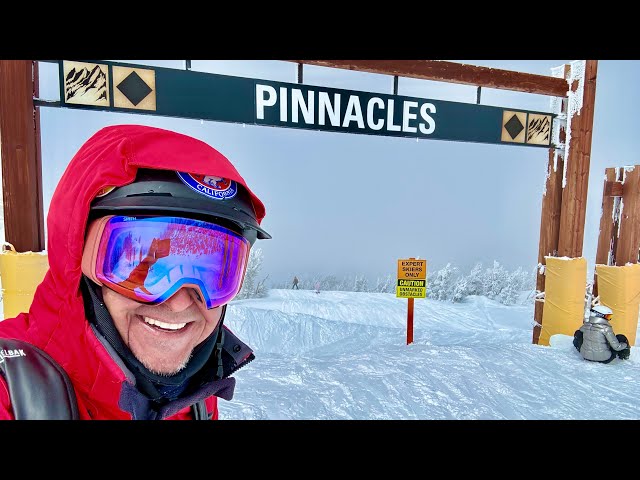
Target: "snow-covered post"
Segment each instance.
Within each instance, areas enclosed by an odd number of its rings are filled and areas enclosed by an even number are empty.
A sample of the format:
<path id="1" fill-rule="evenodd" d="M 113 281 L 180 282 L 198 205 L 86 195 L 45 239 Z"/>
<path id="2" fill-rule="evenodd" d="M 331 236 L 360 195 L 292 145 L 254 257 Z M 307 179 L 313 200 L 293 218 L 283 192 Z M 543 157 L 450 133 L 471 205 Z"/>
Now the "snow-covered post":
<path id="1" fill-rule="evenodd" d="M 558 248 L 558 255 L 573 258 L 582 256 L 591 148 L 595 100 L 597 68 L 598 60 L 572 61 L 569 82 L 566 140 L 566 153 L 564 167 L 562 202 Z"/>
<path id="2" fill-rule="evenodd" d="M 549 156 L 546 180 L 542 199 L 538 266 L 536 280 L 536 287 L 537 293 L 535 299 L 534 316 L 533 343 L 537 345 L 541 331 L 544 303 L 545 277 L 544 273 L 545 257 L 557 255 L 562 201 L 563 176 L 566 150 L 567 107 L 568 103 L 568 97 L 551 97 L 551 110 L 556 116 L 553 123 L 552 138 L 552 145 L 556 145 L 549 149 Z M 570 74 L 570 65 L 566 64 L 552 70 L 552 76 L 568 79 Z"/>
<path id="3" fill-rule="evenodd" d="M 575 258 L 582 257 L 593 124 L 597 69 L 597 59 L 573 62 L 553 70 L 553 76 L 567 78 L 569 88 L 566 99 L 558 97 L 552 99 L 552 108 L 557 115 L 554 121 L 553 143 L 555 148 L 550 149 L 549 168 L 543 198 L 541 230 L 539 250 L 537 286 L 538 293 L 534 313 L 535 324 L 533 334 L 533 343 L 538 343 L 542 322 L 544 303 L 544 256 L 557 256 Z"/>
<path id="4" fill-rule="evenodd" d="M 622 197 L 623 193 L 623 173 L 622 169 L 614 168 L 607 168 L 605 172 L 599 234 L 598 243 L 596 254 L 596 264 L 612 265 L 616 265 L 616 247 L 620 225 L 620 221 L 623 205 Z"/>
<path id="5" fill-rule="evenodd" d="M 595 261 L 596 265 L 617 266 L 623 266 L 628 263 L 637 264 L 640 244 L 640 165 L 614 168 L 607 168 L 605 172 L 599 235 Z M 595 298 L 598 294 L 597 279 L 597 272 L 594 272 L 594 283 L 593 294 Z"/>
<path id="6" fill-rule="evenodd" d="M 615 253 L 616 265 L 623 266 L 630 262 L 634 264 L 638 262 L 638 251 L 640 244 L 640 166 L 633 166 L 621 168 L 622 184 L 623 188 L 620 212 L 620 227 L 616 251 Z"/>
<path id="7" fill-rule="evenodd" d="M 622 190 L 621 176 L 622 172 L 616 168 L 607 168 L 605 171 L 602 202 L 599 234 L 595 259 L 595 264 L 611 266 L 616 265 L 615 259 L 616 247 L 618 236 L 620 217 L 622 202 Z M 597 274 L 594 268 L 594 276 L 592 294 L 593 298 L 597 297 L 598 293 L 597 282 Z"/>

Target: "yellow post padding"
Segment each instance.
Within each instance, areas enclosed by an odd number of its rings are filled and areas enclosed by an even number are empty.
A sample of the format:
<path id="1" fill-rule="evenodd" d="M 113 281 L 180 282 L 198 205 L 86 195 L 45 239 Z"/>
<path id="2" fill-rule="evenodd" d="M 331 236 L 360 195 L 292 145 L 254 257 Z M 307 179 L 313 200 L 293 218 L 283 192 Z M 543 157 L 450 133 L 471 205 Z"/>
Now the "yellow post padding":
<path id="1" fill-rule="evenodd" d="M 22 252 L 17 252 L 11 244 L 5 242 L 0 253 L 0 281 L 2 288 L 2 307 L 4 319 L 14 317 L 23 312 L 28 312 L 37 286 L 41 283 L 48 269 L 48 257 L 46 253 Z"/>
<path id="2" fill-rule="evenodd" d="M 548 346 L 552 335 L 561 334 L 573 336 L 574 332 L 582 325 L 585 311 L 585 296 L 587 263 L 585 258 L 551 257 L 545 257 L 546 262 L 545 273 L 545 296 L 541 332 L 538 344 Z"/>
<path id="3" fill-rule="evenodd" d="M 610 307 L 613 311 L 613 317 L 610 323 L 616 334 L 624 334 L 628 339 L 631 346 L 635 345 L 640 301 L 640 264 L 628 264 L 624 266 L 616 266 L 596 265 L 598 292 L 600 303 Z"/>

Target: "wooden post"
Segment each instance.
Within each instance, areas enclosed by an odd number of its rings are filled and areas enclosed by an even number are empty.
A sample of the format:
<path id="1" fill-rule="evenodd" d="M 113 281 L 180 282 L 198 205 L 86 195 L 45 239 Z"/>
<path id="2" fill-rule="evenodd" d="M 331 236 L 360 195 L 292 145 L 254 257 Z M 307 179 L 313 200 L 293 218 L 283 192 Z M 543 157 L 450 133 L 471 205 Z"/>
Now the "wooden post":
<path id="1" fill-rule="evenodd" d="M 619 173 L 617 168 L 607 168 L 605 171 L 605 178 L 603 184 L 603 193 L 599 235 L 595 259 L 595 264 L 607 265 L 611 265 L 615 264 L 615 246 L 617 242 L 618 218 L 616 214 L 616 207 L 619 203 L 622 191 L 613 192 L 613 186 L 616 181 Z M 597 281 L 597 274 L 594 269 L 594 277 L 592 294 L 594 298 L 598 296 Z M 619 193 L 619 195 L 612 195 L 612 193 Z"/>
<path id="2" fill-rule="evenodd" d="M 596 87 L 597 65 L 597 60 L 587 60 L 584 67 L 583 94 L 579 111 L 572 114 L 570 104 L 569 109 L 567 132 L 570 137 L 565 168 L 566 172 L 562 201 L 558 250 L 558 255 L 573 258 L 582 257 L 590 158 Z M 569 87 L 574 91 L 578 88 L 578 81 Z"/>
<path id="3" fill-rule="evenodd" d="M 623 201 L 623 207 L 620 222 L 620 231 L 616 249 L 616 265 L 623 266 L 628 263 L 638 263 L 638 252 L 640 245 L 640 166 L 630 168 L 624 168 L 624 187 L 622 199 Z"/>
<path id="4" fill-rule="evenodd" d="M 549 148 L 549 155 L 546 180 L 541 210 L 540 236 L 538 258 L 538 267 L 536 275 L 536 292 L 545 292 L 545 279 L 544 270 L 540 268 L 546 265 L 545 256 L 557 256 L 560 227 L 561 208 L 563 191 L 562 186 L 563 177 L 566 134 L 564 125 L 560 125 L 558 135 L 558 148 Z M 540 298 L 535 300 L 534 311 L 534 318 L 535 324 L 533 329 L 532 344 L 538 344 L 543 319 L 544 299 Z M 567 97 L 561 97 L 559 105 L 559 111 L 555 112 L 560 117 L 567 117 Z M 568 78 L 570 71 L 570 65 L 564 64 L 564 77 Z"/>
<path id="5" fill-rule="evenodd" d="M 556 166 L 555 175 L 547 177 L 546 194 L 543 200 L 541 231 L 539 251 L 539 264 L 544 265 L 544 255 L 563 256 L 574 258 L 582 256 L 592 135 L 597 71 L 597 60 L 587 60 L 584 65 L 584 75 L 574 80 L 570 87 L 569 100 L 565 108 L 567 121 L 565 132 L 560 132 L 560 143 L 568 142 L 563 153 L 558 151 L 558 162 L 564 156 L 564 178 L 557 176 L 563 169 Z M 534 310 L 534 319 L 536 323 L 533 333 L 533 343 L 538 343 L 541 328 L 544 305 L 543 299 L 537 299 Z M 544 292 L 545 280 L 538 269 L 536 287 L 539 292 Z M 581 98 L 577 97 L 577 90 L 581 85 L 583 89 Z M 559 222 L 557 218 L 557 200 L 560 200 Z M 565 78 L 570 77 L 570 73 L 565 64 Z M 562 187 L 559 195 L 556 193 L 560 179 Z M 557 230 L 557 237 L 555 253 L 553 247 Z M 551 190 L 552 197 L 547 198 Z"/>
<path id="6" fill-rule="evenodd" d="M 538 259 L 538 265 L 545 266 L 545 256 L 557 256 L 561 212 L 562 192 L 562 178 L 564 162 L 562 153 L 552 148 L 549 152 L 548 170 L 545 188 L 545 193 L 542 201 L 540 235 Z M 537 345 L 541 331 L 544 303 L 543 299 L 537 299 L 534 308 L 534 319 L 536 323 L 533 330 L 533 343 Z M 536 290 L 543 293 L 545 289 L 545 274 L 539 267 L 536 276 Z"/>
<path id="7" fill-rule="evenodd" d="M 5 239 L 14 245 L 18 252 L 33 251 L 41 251 L 45 249 L 44 232 L 40 147 L 39 112 L 34 109 L 33 98 L 38 92 L 38 75 L 36 62 L 29 60 L 0 60 L 0 156 L 2 163 L 2 175 Z"/>
<path id="8" fill-rule="evenodd" d="M 35 129 L 34 133 L 35 137 L 35 144 L 36 154 L 35 158 L 36 164 L 36 179 L 37 187 L 33 194 L 33 200 L 37 205 L 38 216 L 36 221 L 38 222 L 38 238 L 37 240 L 38 250 L 31 251 L 43 251 L 46 247 L 44 208 L 43 191 L 42 174 L 42 157 L 41 138 L 40 115 L 40 108 L 36 106 L 33 107 L 34 115 Z M 39 89 L 39 70 L 37 61 L 32 61 L 33 69 L 33 90 L 32 99 L 40 98 Z"/>

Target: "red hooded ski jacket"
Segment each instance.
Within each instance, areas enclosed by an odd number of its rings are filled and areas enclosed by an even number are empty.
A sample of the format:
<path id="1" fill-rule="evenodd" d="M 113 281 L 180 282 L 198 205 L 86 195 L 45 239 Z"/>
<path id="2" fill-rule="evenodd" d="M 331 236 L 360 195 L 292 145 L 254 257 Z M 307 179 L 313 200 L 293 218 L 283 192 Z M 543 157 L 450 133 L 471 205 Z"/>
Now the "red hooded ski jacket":
<path id="1" fill-rule="evenodd" d="M 84 144 L 72 159 L 62 176 L 52 198 L 47 219 L 48 235 L 47 249 L 49 268 L 41 284 L 37 287 L 29 312 L 0 322 L 0 337 L 27 341 L 45 351 L 66 370 L 74 386 L 81 419 L 131 419 L 137 416 L 121 406 L 123 399 L 134 390 L 113 351 L 104 346 L 86 318 L 80 286 L 81 278 L 81 263 L 85 231 L 91 202 L 102 189 L 109 186 L 122 186 L 133 182 L 138 168 L 152 168 L 218 176 L 234 180 L 246 187 L 251 197 L 258 223 L 264 218 L 265 208 L 227 158 L 206 143 L 185 135 L 153 127 L 134 125 L 117 125 L 101 129 Z M 14 419 L 7 385 L 0 375 L 0 419 Z M 217 396 L 230 399 L 227 387 L 227 394 L 207 394 L 206 405 L 213 420 L 218 418 Z M 186 406 L 178 411 L 167 413 L 166 419 L 191 419 L 190 407 Z M 223 379 L 232 392 L 236 381 L 232 377 Z M 244 348 L 244 359 L 249 356 Z"/>

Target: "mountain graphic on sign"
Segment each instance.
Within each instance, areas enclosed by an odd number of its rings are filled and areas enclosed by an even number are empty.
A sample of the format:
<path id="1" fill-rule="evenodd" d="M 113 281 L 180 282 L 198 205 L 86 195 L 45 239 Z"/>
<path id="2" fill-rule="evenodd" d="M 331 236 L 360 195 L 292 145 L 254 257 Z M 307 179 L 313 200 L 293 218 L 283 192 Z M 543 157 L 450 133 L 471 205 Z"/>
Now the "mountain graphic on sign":
<path id="1" fill-rule="evenodd" d="M 99 101 L 103 101 L 107 99 L 107 79 L 105 74 L 97 64 L 90 71 L 87 67 L 80 69 L 72 68 L 67 75 L 65 79 L 65 101 L 83 99 L 83 103 L 95 103 Z"/>

